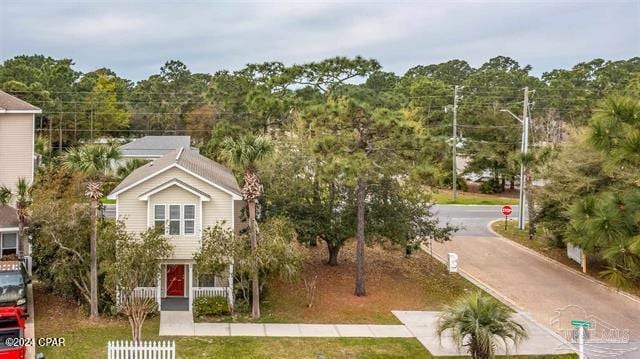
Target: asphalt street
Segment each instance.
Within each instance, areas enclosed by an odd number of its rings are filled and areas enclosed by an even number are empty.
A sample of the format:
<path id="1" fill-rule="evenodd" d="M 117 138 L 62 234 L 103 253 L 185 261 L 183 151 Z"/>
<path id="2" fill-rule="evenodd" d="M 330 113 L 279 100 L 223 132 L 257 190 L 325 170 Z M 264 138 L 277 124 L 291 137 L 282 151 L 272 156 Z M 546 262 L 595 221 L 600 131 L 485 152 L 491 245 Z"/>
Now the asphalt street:
<path id="1" fill-rule="evenodd" d="M 459 236 L 472 236 L 493 237 L 495 235 L 487 229 L 487 224 L 496 219 L 505 219 L 501 212 L 502 206 L 498 205 L 434 205 L 431 212 L 444 223 L 449 222 L 462 228 L 454 235 Z M 511 205 L 513 213 L 508 217 L 510 221 L 517 221 L 517 217 L 518 205 Z"/>

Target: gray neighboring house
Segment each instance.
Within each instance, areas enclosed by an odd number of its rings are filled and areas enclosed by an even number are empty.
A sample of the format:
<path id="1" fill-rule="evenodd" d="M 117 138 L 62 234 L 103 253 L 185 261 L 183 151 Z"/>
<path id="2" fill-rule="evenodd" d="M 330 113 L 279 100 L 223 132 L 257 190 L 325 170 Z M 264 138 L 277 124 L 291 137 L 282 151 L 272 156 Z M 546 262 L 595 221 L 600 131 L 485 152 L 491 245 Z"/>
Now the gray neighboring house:
<path id="1" fill-rule="evenodd" d="M 194 147 L 191 147 L 191 141 L 190 136 L 145 136 L 123 145 L 120 148 L 123 159 L 134 159 L 153 160 L 159 158 L 172 151 L 182 148 L 186 149 L 197 154 L 199 153 L 198 149 Z"/>
<path id="2" fill-rule="evenodd" d="M 39 108 L 0 90 L 0 186 L 5 186 L 15 193 L 15 186 L 19 178 L 24 178 L 31 183 L 34 176 L 34 158 L 35 114 L 43 112 Z M 4 206 L 0 205 L 0 256 L 9 255 L 15 255 L 19 252 L 25 253 L 23 249 L 19 248 L 20 243 L 18 229 L 18 223 L 14 199 L 9 204 Z"/>

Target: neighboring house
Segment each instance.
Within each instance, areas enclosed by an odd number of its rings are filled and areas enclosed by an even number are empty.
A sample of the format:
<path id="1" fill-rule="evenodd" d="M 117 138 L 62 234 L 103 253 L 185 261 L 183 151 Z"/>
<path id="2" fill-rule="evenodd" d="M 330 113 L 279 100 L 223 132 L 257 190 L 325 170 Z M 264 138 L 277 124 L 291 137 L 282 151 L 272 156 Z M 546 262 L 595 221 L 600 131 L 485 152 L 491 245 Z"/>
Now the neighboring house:
<path id="1" fill-rule="evenodd" d="M 182 147 L 167 153 L 163 156 L 135 170 L 116 187 L 107 198 L 116 199 L 116 217 L 125 224 L 127 231 L 138 234 L 154 226 L 161 226 L 173 247 L 173 255 L 162 265 L 162 273 L 154 286 L 137 288 L 141 295 L 155 296 L 162 310 L 192 310 L 193 299 L 200 296 L 222 295 L 229 297 L 229 302 L 233 304 L 233 266 L 213 277 L 198 277 L 195 272 L 193 256 L 200 249 L 202 230 L 219 223 L 238 232 L 243 225 L 240 219 L 241 210 L 244 206 L 238 184 L 231 170 L 203 156 Z"/>
<path id="2" fill-rule="evenodd" d="M 40 109 L 26 102 L 4 92 L 0 90 L 0 186 L 4 185 L 14 192 L 16 184 L 19 178 L 26 178 L 29 182 L 33 182 L 34 170 L 34 136 L 35 114 L 42 113 Z M 0 206 L 0 256 L 24 253 L 19 246 L 17 213 L 13 206 L 16 201 L 12 201 L 8 206 Z"/>
<path id="3" fill-rule="evenodd" d="M 193 152 L 198 153 L 198 149 L 190 146 L 190 136 L 145 136 L 125 144 L 120 147 L 121 154 L 123 159 L 132 159 L 134 158 L 146 160 L 153 160 L 161 157 L 170 152 L 180 148 L 183 148 Z"/>

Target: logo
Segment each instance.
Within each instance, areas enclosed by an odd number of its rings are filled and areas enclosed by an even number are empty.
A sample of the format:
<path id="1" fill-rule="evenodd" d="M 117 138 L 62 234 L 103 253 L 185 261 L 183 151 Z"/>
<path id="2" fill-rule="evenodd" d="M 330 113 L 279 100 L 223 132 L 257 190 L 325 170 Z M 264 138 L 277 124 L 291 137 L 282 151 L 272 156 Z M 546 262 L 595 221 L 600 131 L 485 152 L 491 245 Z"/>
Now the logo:
<path id="1" fill-rule="evenodd" d="M 632 352 L 638 350 L 630 342 L 630 329 L 618 328 L 603 320 L 587 312 L 584 308 L 574 305 L 570 305 L 565 307 L 555 310 L 550 322 L 551 329 L 564 338 L 576 352 L 579 350 L 579 331 L 581 326 L 583 331 L 584 351 L 587 358 L 626 358 Z"/>

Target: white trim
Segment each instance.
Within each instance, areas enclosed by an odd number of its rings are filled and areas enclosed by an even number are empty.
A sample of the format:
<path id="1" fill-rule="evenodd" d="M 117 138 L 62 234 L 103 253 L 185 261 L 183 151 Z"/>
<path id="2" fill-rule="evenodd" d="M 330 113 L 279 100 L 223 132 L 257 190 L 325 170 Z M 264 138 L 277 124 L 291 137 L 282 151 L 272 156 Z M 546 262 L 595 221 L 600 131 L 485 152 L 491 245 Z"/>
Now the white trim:
<path id="1" fill-rule="evenodd" d="M 107 198 L 111 199 L 115 199 L 117 195 L 130 189 L 148 180 L 169 170 L 173 168 L 178 168 L 191 175 L 232 196 L 233 200 L 242 200 L 241 196 L 231 191 L 224 188 L 219 185 L 196 174 L 181 166 L 176 163 L 171 164 L 163 169 L 137 181 L 130 185 L 115 192 L 108 195 Z"/>
<path id="2" fill-rule="evenodd" d="M 190 234 L 185 233 L 185 227 L 184 206 L 194 206 L 194 210 L 197 212 L 198 210 L 198 205 L 194 203 L 152 203 L 154 204 L 150 207 L 154 208 L 151 214 L 153 227 L 155 227 L 156 218 L 155 217 L 155 206 L 163 206 L 165 215 L 164 222 L 164 235 L 171 238 L 176 237 L 195 237 L 199 236 L 197 229 L 197 213 L 195 213 L 193 218 L 194 224 L 194 232 Z M 179 206 L 180 210 L 180 217 L 178 221 L 180 224 L 180 230 L 179 234 L 170 234 L 171 219 L 170 218 L 170 206 Z M 148 217 L 151 210 L 147 210 Z M 172 221 L 176 221 L 175 219 Z"/>
<path id="3" fill-rule="evenodd" d="M 33 110 L 12 110 L 0 109 L 0 113 L 5 114 L 37 114 L 42 113 L 42 110 L 41 109 Z"/>
<path id="4" fill-rule="evenodd" d="M 5 228 L 0 228 L 0 232 L 14 232 L 19 231 L 19 227 L 3 227 Z"/>
<path id="5" fill-rule="evenodd" d="M 210 201 L 210 197 L 203 194 L 199 192 L 194 190 L 188 186 L 183 185 L 185 184 L 180 183 L 178 179 L 174 179 L 157 188 L 138 197 L 139 200 L 148 201 L 149 197 L 174 185 L 179 187 L 199 197 L 201 201 Z"/>
<path id="6" fill-rule="evenodd" d="M 180 148 L 176 156 L 175 160 L 178 161 L 184 150 L 184 147 L 180 147 Z"/>
<path id="7" fill-rule="evenodd" d="M 235 200 L 232 199 L 231 204 L 231 230 L 235 235 Z"/>

